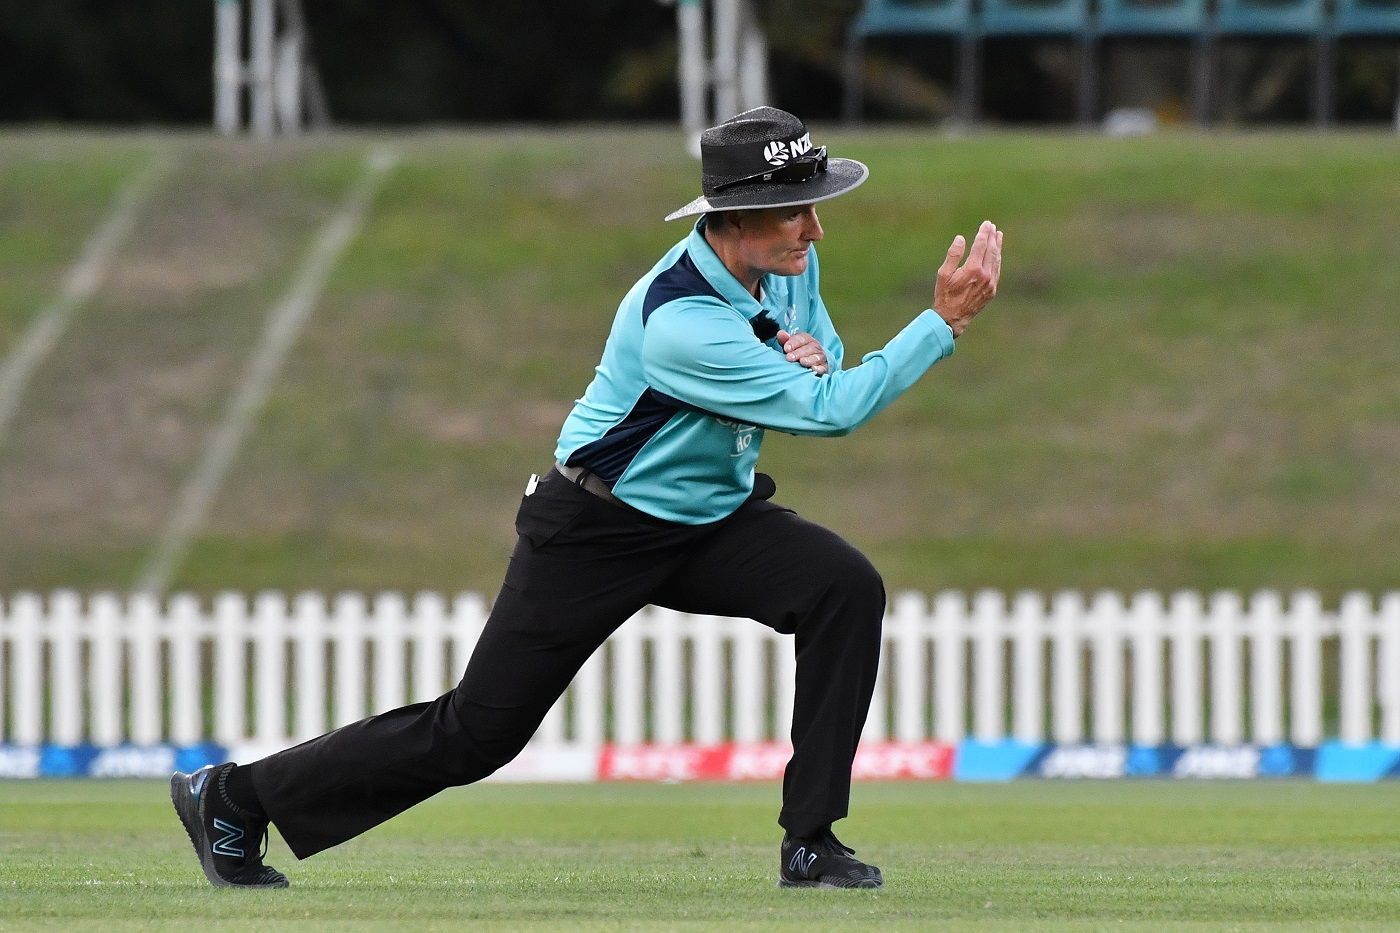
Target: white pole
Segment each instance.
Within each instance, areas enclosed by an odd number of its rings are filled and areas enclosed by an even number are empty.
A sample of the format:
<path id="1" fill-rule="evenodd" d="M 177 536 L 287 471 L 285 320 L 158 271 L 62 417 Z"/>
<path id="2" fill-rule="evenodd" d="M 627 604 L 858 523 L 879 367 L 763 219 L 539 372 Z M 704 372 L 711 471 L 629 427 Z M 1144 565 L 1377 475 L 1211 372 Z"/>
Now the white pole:
<path id="1" fill-rule="evenodd" d="M 1295 593 L 1291 601 L 1292 655 L 1292 684 L 1291 730 L 1293 743 L 1305 747 L 1315 747 L 1322 739 L 1322 705 L 1321 700 L 1322 680 L 1321 647 L 1322 608 L 1318 594 L 1311 591 Z"/>
<path id="2" fill-rule="evenodd" d="M 935 658 L 934 687 L 935 696 L 934 715 L 934 734 L 937 741 L 951 743 L 959 742 L 965 735 L 964 687 L 966 667 L 964 661 L 965 634 L 968 627 L 966 603 L 961 593 L 948 591 L 939 593 L 934 600 L 934 621 Z"/>
<path id="3" fill-rule="evenodd" d="M 653 678 L 653 704 L 656 741 L 663 743 L 677 743 L 684 740 L 683 716 L 684 710 L 683 645 L 684 633 L 682 615 L 671 610 L 657 609 L 653 618 Z"/>
<path id="4" fill-rule="evenodd" d="M 1164 737 L 1164 728 L 1162 679 L 1163 669 L 1162 633 L 1165 610 L 1161 596 L 1154 592 L 1140 592 L 1133 597 L 1129 613 L 1131 630 L 1133 672 L 1132 737 L 1134 744 L 1152 746 L 1161 744 Z"/>
<path id="5" fill-rule="evenodd" d="M 303 82 L 302 63 L 303 37 L 299 31 L 290 30 L 276 41 L 276 64 L 274 82 L 274 94 L 277 124 L 283 135 L 297 135 L 302 128 L 302 94 Z"/>
<path id="6" fill-rule="evenodd" d="M 724 698 L 721 691 L 724 673 L 723 668 L 722 621 L 719 617 L 707 616 L 701 618 L 697 626 L 694 642 L 694 692 L 693 703 L 694 711 L 693 740 L 702 744 L 715 744 L 724 738 Z"/>
<path id="7" fill-rule="evenodd" d="M 731 643 L 733 652 L 733 675 L 731 680 L 734 715 L 734 735 L 730 738 L 739 742 L 749 743 L 763 741 L 764 688 L 768 678 L 764 663 L 764 643 L 761 630 L 756 624 L 745 621 L 734 629 Z"/>
<path id="8" fill-rule="evenodd" d="M 327 612 L 325 600 L 319 592 L 305 592 L 295 597 L 293 613 L 296 647 L 295 664 L 297 685 L 295 730 L 297 738 L 303 742 L 326 731 L 325 634 Z"/>
<path id="9" fill-rule="evenodd" d="M 1372 695 L 1369 682 L 1371 645 L 1369 624 L 1373 616 L 1372 600 L 1370 593 L 1352 592 L 1343 597 L 1340 608 L 1340 718 L 1339 727 L 1341 742 L 1353 746 L 1365 744 L 1372 739 Z"/>
<path id="10" fill-rule="evenodd" d="M 275 27 L 275 13 L 274 0 L 252 0 L 252 10 L 250 48 L 252 107 L 251 121 L 254 134 L 263 138 L 271 137 L 275 130 L 275 112 L 273 94 Z"/>
<path id="11" fill-rule="evenodd" d="M 677 9 L 679 52 L 679 74 L 681 121 L 688 149 L 693 156 L 699 157 L 699 136 L 707 124 L 706 107 L 707 78 L 705 56 L 704 13 L 701 0 L 678 0 Z"/>
<path id="12" fill-rule="evenodd" d="M 1242 676 L 1240 634 L 1240 617 L 1242 613 L 1242 601 L 1238 593 L 1231 591 L 1216 593 L 1210 600 L 1210 645 L 1211 649 L 1210 692 L 1210 740 L 1212 744 L 1232 746 L 1240 744 L 1243 738 L 1242 719 Z"/>
<path id="13" fill-rule="evenodd" d="M 1017 595 L 1012 612 L 1014 637 L 1013 684 L 1014 739 L 1027 743 L 1041 742 L 1044 734 L 1043 665 L 1043 630 L 1045 625 L 1044 603 L 1039 593 L 1023 592 Z"/>
<path id="14" fill-rule="evenodd" d="M 1270 746 L 1281 742 L 1283 738 L 1282 695 L 1282 635 L 1280 629 L 1280 621 L 1282 614 L 1282 598 L 1276 591 L 1262 591 L 1254 595 L 1250 605 L 1251 633 L 1251 680 L 1253 713 L 1252 742 L 1257 745 Z"/>
<path id="15" fill-rule="evenodd" d="M 1171 732 L 1174 743 L 1181 745 L 1198 744 L 1202 738 L 1202 723 L 1201 646 L 1200 625 L 1204 610 L 1199 594 L 1187 591 L 1175 593 L 1169 606 L 1172 670 L 1172 719 Z"/>
<path id="16" fill-rule="evenodd" d="M 364 632 L 367 603 L 362 595 L 355 593 L 345 593 L 337 597 L 333 604 L 332 619 L 334 650 L 334 700 L 332 722 L 337 727 L 357 721 L 365 717 L 366 713 Z"/>
<path id="17" fill-rule="evenodd" d="M 712 29 L 713 33 L 713 78 L 715 90 L 715 117 L 717 122 L 726 120 L 741 111 L 739 92 L 738 65 L 741 19 L 741 0 L 714 0 Z"/>
<path id="18" fill-rule="evenodd" d="M 50 601 L 51 659 L 52 721 L 51 740 L 60 745 L 71 746 L 79 744 L 83 736 L 83 710 L 81 692 L 86 681 L 81 672 L 81 626 L 84 616 L 81 598 L 75 591 L 58 591 L 53 594 Z"/>
<path id="19" fill-rule="evenodd" d="M 738 52 L 738 70 L 740 109 L 747 110 L 769 103 L 770 98 L 767 75 L 768 67 L 767 45 L 750 0 L 742 0 L 742 32 Z"/>
<path id="20" fill-rule="evenodd" d="M 179 594 L 171 598 L 169 608 L 170 646 L 171 739 L 176 745 L 191 746 L 201 741 L 203 730 L 200 651 L 201 637 L 201 607 L 197 598 L 189 594 Z"/>
<path id="21" fill-rule="evenodd" d="M 1082 643 L 1080 629 L 1085 610 L 1083 598 L 1078 592 L 1066 591 L 1055 595 L 1052 601 L 1051 623 L 1052 637 L 1052 734 L 1055 741 L 1064 744 L 1080 743 L 1083 736 L 1083 697 L 1080 672 Z"/>
<path id="22" fill-rule="evenodd" d="M 241 114 L 240 102 L 243 74 L 241 59 L 241 44 L 242 8 L 240 0 L 216 0 L 215 19 L 216 28 L 214 69 L 215 103 L 214 107 L 215 127 L 218 133 L 225 136 L 234 135 L 239 129 Z"/>
<path id="23" fill-rule="evenodd" d="M 974 717 L 974 736 L 978 741 L 990 743 L 1001 741 L 1005 736 L 1005 720 L 1006 698 L 1003 683 L 1003 664 L 1004 640 L 1001 626 L 1007 614 L 1004 596 L 1000 591 L 986 590 L 978 593 L 973 599 Z"/>
<path id="24" fill-rule="evenodd" d="M 924 620 L 928 617 L 928 605 L 920 593 L 909 592 L 900 595 L 896 600 L 890 626 L 896 650 L 895 703 L 895 724 L 891 734 L 900 741 L 912 742 L 924 739 L 927 731 L 924 722 L 925 696 L 929 678 L 925 675 L 926 645 Z"/>
<path id="25" fill-rule="evenodd" d="M 13 684 L 11 703 L 14 741 L 20 745 L 39 745 L 43 740 L 43 695 L 42 644 L 44 625 L 44 607 L 41 597 L 33 593 L 20 593 L 11 604 Z"/>
<path id="26" fill-rule="evenodd" d="M 1090 642 L 1092 649 L 1092 717 L 1094 742 L 1105 744 L 1122 743 L 1124 736 L 1124 699 L 1122 644 L 1119 628 L 1121 621 L 1127 614 L 1121 595 L 1115 592 L 1103 591 L 1094 596 L 1089 615 Z"/>

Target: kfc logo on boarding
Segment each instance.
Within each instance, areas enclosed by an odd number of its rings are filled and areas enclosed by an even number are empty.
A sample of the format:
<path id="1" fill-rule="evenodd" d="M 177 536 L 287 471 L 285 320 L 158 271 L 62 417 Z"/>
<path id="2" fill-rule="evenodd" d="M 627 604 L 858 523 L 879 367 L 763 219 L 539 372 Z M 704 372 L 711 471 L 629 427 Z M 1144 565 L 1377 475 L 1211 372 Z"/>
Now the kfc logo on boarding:
<path id="1" fill-rule="evenodd" d="M 810 134 L 804 134 L 803 136 L 788 143 L 778 141 L 769 143 L 764 150 L 764 157 L 772 166 L 779 167 L 811 150 Z"/>

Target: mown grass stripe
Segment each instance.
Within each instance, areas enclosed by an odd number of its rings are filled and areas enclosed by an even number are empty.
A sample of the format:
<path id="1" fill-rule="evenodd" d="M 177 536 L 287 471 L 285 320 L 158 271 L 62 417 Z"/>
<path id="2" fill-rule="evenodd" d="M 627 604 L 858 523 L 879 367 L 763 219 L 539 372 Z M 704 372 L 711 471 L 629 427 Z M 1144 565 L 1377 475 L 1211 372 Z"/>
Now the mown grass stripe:
<path id="1" fill-rule="evenodd" d="M 364 171 L 330 221 L 322 228 L 288 290 L 270 312 L 262 337 L 250 359 L 225 413 L 205 449 L 196 468 L 183 487 L 174 510 L 137 582 L 138 591 L 162 593 L 187 553 L 194 535 L 202 526 L 217 493 L 243 441 L 248 434 L 277 377 L 288 352 L 302 330 L 336 262 L 362 226 L 367 209 L 387 173 L 399 159 L 396 152 L 377 146 L 367 157 Z"/>

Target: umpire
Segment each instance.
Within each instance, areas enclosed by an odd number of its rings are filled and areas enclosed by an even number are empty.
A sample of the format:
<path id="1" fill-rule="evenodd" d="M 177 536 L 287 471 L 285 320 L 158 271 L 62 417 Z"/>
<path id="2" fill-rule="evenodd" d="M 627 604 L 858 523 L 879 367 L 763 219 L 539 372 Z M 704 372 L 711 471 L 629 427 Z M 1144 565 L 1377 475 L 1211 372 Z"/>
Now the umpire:
<path id="1" fill-rule="evenodd" d="M 829 157 L 794 115 L 766 106 L 738 115 L 701 135 L 703 195 L 665 218 L 699 217 L 691 231 L 633 286 L 621 302 L 593 380 L 562 426 L 552 471 L 530 480 L 518 510 L 516 546 L 486 626 L 458 686 L 433 702 L 411 705 L 357 722 L 248 765 L 222 764 L 171 777 L 172 800 L 213 885 L 286 887 L 286 877 L 260 860 L 269 820 L 300 859 L 346 841 L 446 788 L 479 781 L 516 757 L 587 658 L 627 619 L 648 603 L 692 613 L 747 617 L 795 637 L 796 675 L 791 758 L 783 778 L 781 886 L 880 888 L 883 875 L 835 838 L 830 825 L 847 814 L 852 760 L 873 693 L 885 603 L 882 580 L 867 558 L 840 537 L 772 501 L 774 482 L 754 469 L 766 429 L 813 436 L 843 436 L 873 417 L 954 349 L 954 340 L 997 291 L 1003 234 L 984 221 L 960 267 L 966 244 L 957 236 L 937 273 L 933 307 L 919 314 L 884 346 L 850 367 L 821 296 L 815 243 L 824 237 L 814 205 L 855 189 L 869 174 L 861 162 Z"/>

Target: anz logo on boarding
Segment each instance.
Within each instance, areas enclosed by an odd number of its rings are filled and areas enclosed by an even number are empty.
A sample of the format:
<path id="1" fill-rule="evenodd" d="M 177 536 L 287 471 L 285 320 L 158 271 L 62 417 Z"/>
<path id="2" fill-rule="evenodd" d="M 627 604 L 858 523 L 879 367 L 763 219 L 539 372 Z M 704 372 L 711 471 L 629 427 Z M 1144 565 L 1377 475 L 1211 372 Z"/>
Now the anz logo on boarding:
<path id="1" fill-rule="evenodd" d="M 755 426 L 736 422 L 720 418 L 715 418 L 718 423 L 731 429 L 734 433 L 734 444 L 730 457 L 739 457 L 749 450 L 752 445 L 755 434 L 759 429 Z"/>

